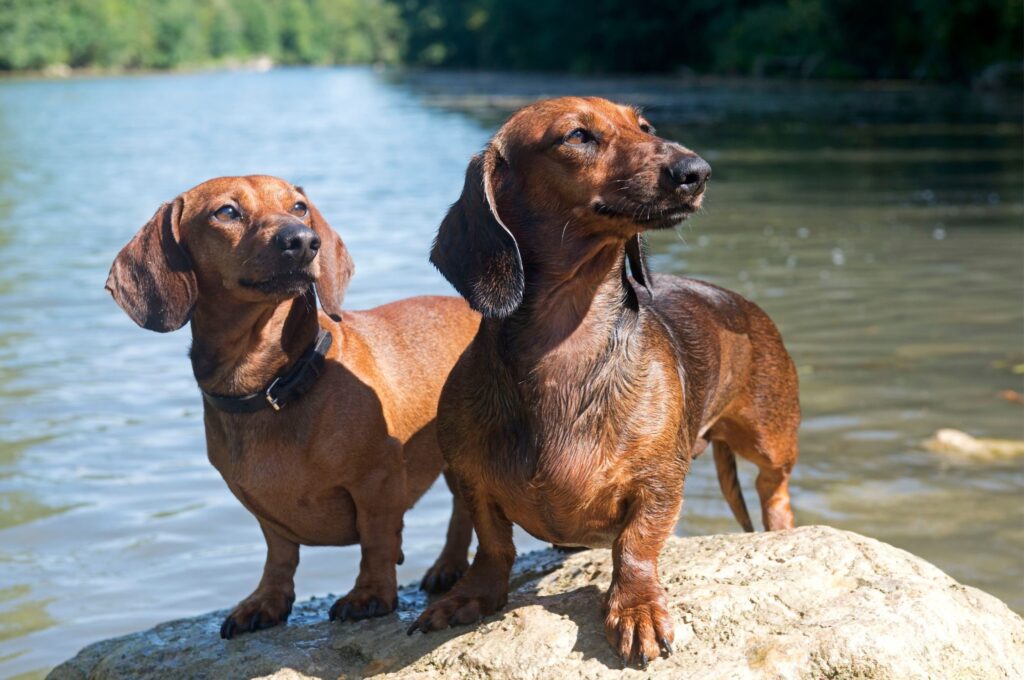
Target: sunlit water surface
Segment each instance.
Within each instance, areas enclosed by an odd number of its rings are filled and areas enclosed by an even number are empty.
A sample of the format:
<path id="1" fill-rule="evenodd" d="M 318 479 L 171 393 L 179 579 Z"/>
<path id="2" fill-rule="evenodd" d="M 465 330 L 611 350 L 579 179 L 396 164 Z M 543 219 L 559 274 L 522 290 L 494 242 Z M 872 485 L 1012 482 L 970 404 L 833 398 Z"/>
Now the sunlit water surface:
<path id="1" fill-rule="evenodd" d="M 955 427 L 979 436 L 1024 438 L 1024 409 L 999 397 L 1000 390 L 1021 390 L 1024 271 L 1020 99 L 962 92 L 685 85 L 671 81 L 423 75 L 399 79 L 356 68 L 0 83 L 0 675 L 37 674 L 93 641 L 233 604 L 248 593 L 259 579 L 265 549 L 256 522 L 234 499 L 205 457 L 200 400 L 186 357 L 189 333 L 157 335 L 136 328 L 102 290 L 112 257 L 162 202 L 209 176 L 269 172 L 301 184 L 345 239 L 358 266 L 346 303 L 360 309 L 412 294 L 451 292 L 425 258 L 437 221 L 460 190 L 465 164 L 509 109 L 540 95 L 593 92 L 644 105 L 660 132 L 700 151 L 715 167 L 706 210 L 680 228 L 651 237 L 654 269 L 703 277 L 748 295 L 774 316 L 800 369 L 804 415 L 800 458 L 792 490 L 799 523 L 828 523 L 890 541 L 1024 610 L 1024 470 L 1019 462 L 968 464 L 928 452 L 920 442 L 939 427 Z M 435 487 L 406 518 L 401 582 L 417 580 L 441 548 L 450 501 L 443 484 Z M 707 458 L 693 466 L 678 534 L 736 531 Z M 297 583 L 299 597 L 348 590 L 357 570 L 358 548 L 304 548 Z M 520 534 L 520 551 L 542 545 Z M 740 469 L 752 500 L 751 468 Z"/>

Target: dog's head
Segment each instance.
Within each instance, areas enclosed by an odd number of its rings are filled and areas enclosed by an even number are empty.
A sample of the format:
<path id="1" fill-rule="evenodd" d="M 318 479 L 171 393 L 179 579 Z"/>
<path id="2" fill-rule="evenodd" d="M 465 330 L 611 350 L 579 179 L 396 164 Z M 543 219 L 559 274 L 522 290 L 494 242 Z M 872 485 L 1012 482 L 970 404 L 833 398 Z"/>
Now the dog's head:
<path id="1" fill-rule="evenodd" d="M 564 246 L 567 237 L 577 240 L 630 240 L 639 259 L 639 234 L 648 229 L 670 228 L 701 207 L 711 167 L 691 150 L 659 137 L 637 109 L 598 98 L 570 98 L 541 101 L 516 112 L 470 163 L 463 192 L 442 223 L 431 254 L 431 261 L 478 312 L 491 317 L 506 317 L 521 304 L 525 282 L 522 257 L 544 258 Z"/>
<path id="2" fill-rule="evenodd" d="M 105 286 L 122 309 L 141 327 L 160 332 L 176 330 L 188 322 L 200 295 L 224 296 L 237 303 L 276 304 L 303 294 L 314 285 L 324 311 L 336 320 L 340 318 L 342 300 L 353 271 L 353 263 L 342 241 L 301 189 L 273 176 L 215 178 L 192 188 L 161 207 L 120 252 L 113 264 Z"/>

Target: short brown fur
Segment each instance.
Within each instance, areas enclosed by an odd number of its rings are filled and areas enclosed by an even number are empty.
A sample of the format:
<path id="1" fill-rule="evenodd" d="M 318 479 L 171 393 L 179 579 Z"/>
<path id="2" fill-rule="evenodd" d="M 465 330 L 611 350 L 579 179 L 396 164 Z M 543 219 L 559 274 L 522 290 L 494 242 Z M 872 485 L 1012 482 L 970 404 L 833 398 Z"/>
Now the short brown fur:
<path id="1" fill-rule="evenodd" d="M 193 369 L 201 389 L 217 395 L 240 395 L 258 391 L 293 364 L 312 344 L 320 326 L 334 337 L 322 375 L 309 393 L 278 412 L 268 409 L 247 415 L 222 412 L 203 402 L 208 456 L 239 500 L 257 517 L 267 541 L 267 560 L 257 589 L 232 611 L 221 630 L 224 637 L 277 624 L 288 618 L 294 598 L 293 576 L 299 561 L 299 545 L 361 545 L 362 559 L 354 588 L 331 608 L 331 618 L 354 619 L 387 614 L 394 608 L 397 592 L 395 565 L 401 562 L 402 516 L 432 484 L 444 466 L 435 435 L 436 404 L 444 379 L 478 327 L 479 317 L 460 298 L 419 296 L 358 313 L 339 308 L 353 268 L 344 244 L 301 190 L 276 177 L 252 176 L 216 178 L 189 190 L 161 208 L 116 258 L 106 288 L 139 325 L 162 332 L 177 329 L 191 320 Z M 466 506 L 456 500 L 445 549 L 423 582 L 431 591 L 449 587 L 466 567 L 471 528 Z M 313 229 L 321 244 L 310 262 L 297 268 L 283 261 L 272 243 L 276 233 L 288 226 Z M 239 219 L 219 219 L 217 210 L 226 204 L 240 211 Z M 325 311 L 318 311 L 313 284 Z"/>
<path id="2" fill-rule="evenodd" d="M 567 98 L 540 102 L 516 112 L 470 165 L 463 194 L 441 225 L 430 259 L 484 317 L 480 330 L 444 385 L 438 412 L 438 436 L 452 475 L 470 503 L 480 546 L 469 571 L 450 593 L 428 607 L 410 629 L 428 631 L 474 620 L 505 606 L 513 558 L 512 523 L 519 524 L 536 537 L 559 544 L 613 548 L 614 573 L 605 608 L 606 637 L 623 660 L 645 662 L 671 650 L 673 626 L 658 577 L 657 558 L 678 517 L 689 462 L 712 440 L 721 487 L 742 526 L 752 530 L 736 476 L 734 453 L 755 462 L 763 520 L 767 530 L 793 527 L 787 483 L 797 457 L 798 377 L 773 323 L 758 307 L 736 294 L 697 280 L 647 274 L 641 232 L 670 227 L 700 207 L 710 168 L 690 150 L 657 137 L 636 110 L 596 98 Z"/>

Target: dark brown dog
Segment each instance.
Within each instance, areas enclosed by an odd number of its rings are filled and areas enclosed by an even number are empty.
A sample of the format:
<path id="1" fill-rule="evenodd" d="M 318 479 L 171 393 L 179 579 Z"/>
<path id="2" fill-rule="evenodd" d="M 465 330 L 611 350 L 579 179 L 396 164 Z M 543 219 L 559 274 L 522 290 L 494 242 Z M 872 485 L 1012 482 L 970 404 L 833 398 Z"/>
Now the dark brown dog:
<path id="1" fill-rule="evenodd" d="M 287 619 L 294 599 L 293 576 L 299 560 L 299 545 L 361 545 L 362 558 L 354 588 L 331 607 L 331 619 L 358 619 L 387 614 L 397 606 L 396 564 L 401 562 L 402 516 L 436 479 L 444 464 L 435 436 L 436 403 L 445 377 L 477 329 L 480 317 L 458 298 L 416 297 L 362 312 L 342 312 L 341 301 L 354 268 L 344 244 L 300 189 L 272 176 L 214 178 L 166 203 L 117 256 L 106 285 L 116 301 L 141 327 L 162 332 L 178 329 L 191 319 L 193 372 L 204 394 L 204 417 L 209 457 L 239 500 L 259 519 L 268 547 L 263 577 L 255 591 L 234 609 L 222 625 L 221 636 L 268 627 Z M 427 590 L 446 590 L 466 568 L 471 526 L 467 508 L 456 500 L 444 551 L 423 581 Z M 288 376 L 269 388 L 276 376 L 286 376 L 312 356 L 314 365 L 297 378 L 305 389 L 293 393 Z M 325 359 L 309 351 L 316 341 L 320 350 L 330 341 Z M 318 313 L 313 286 L 324 310 Z"/>
<path id="2" fill-rule="evenodd" d="M 646 274 L 640 237 L 644 230 L 671 227 L 700 207 L 711 168 L 693 152 L 658 137 L 636 110 L 599 99 L 566 98 L 540 102 L 515 113 L 468 168 L 464 191 L 442 223 L 431 256 L 432 262 L 484 318 L 479 331 L 444 385 L 438 412 L 438 435 L 448 465 L 471 506 L 480 546 L 472 565 L 455 589 L 426 609 L 409 631 L 428 631 L 474 620 L 505 606 L 513 558 L 512 523 L 555 544 L 613 548 L 614 574 L 605 609 L 606 636 L 623 660 L 646 661 L 672 649 L 673 627 L 657 571 L 658 554 L 676 522 L 689 461 L 712 440 L 722 489 L 743 528 L 753 530 L 736 477 L 734 452 L 756 463 L 763 521 L 768 530 L 793 527 L 787 483 L 796 458 L 799 411 L 796 371 L 772 322 L 758 307 L 736 294 L 696 280 Z"/>

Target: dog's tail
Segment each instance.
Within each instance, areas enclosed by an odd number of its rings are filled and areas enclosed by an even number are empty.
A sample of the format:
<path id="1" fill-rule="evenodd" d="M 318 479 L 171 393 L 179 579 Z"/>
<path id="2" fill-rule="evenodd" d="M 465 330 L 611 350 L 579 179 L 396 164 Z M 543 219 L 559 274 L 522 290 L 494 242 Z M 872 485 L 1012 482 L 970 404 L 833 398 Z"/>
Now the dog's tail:
<path id="1" fill-rule="evenodd" d="M 724 441 L 715 440 L 712 445 L 717 474 L 721 490 L 729 506 L 738 522 L 746 532 L 753 532 L 754 528 L 749 515 L 737 475 L 736 458 L 734 452 Z"/>

